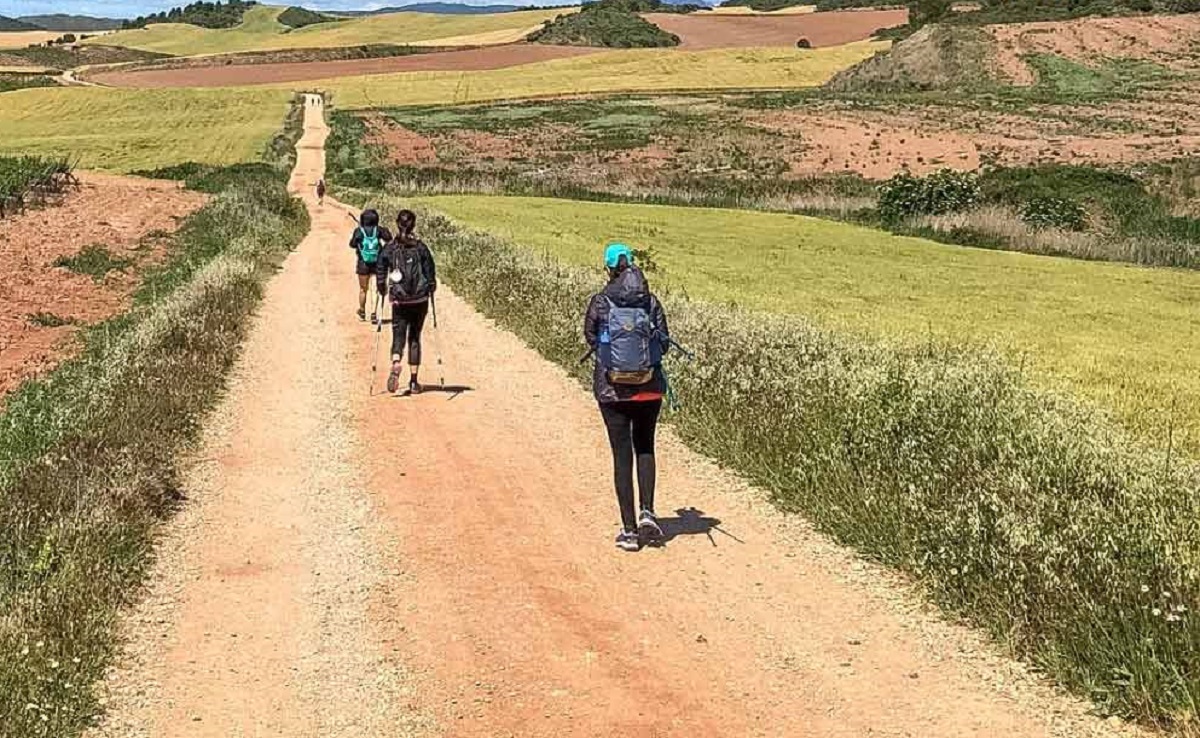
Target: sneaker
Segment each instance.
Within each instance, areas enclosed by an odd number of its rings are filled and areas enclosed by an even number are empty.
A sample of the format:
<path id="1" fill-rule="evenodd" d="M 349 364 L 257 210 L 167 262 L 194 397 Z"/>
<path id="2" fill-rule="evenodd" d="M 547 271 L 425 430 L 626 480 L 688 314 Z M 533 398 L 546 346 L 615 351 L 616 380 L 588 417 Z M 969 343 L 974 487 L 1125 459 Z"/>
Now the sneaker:
<path id="1" fill-rule="evenodd" d="M 622 531 L 615 539 L 616 546 L 624 551 L 635 552 L 640 549 L 640 544 L 638 534 L 632 531 Z"/>
<path id="2" fill-rule="evenodd" d="M 356 313 L 360 320 L 365 320 L 366 316 L 365 314 L 365 310 L 361 309 L 360 309 L 356 311 Z"/>
<path id="3" fill-rule="evenodd" d="M 640 514 L 638 528 L 638 533 L 643 539 L 651 541 L 658 540 L 663 537 L 663 532 L 653 512 L 649 510 L 643 509 Z"/>
<path id="4" fill-rule="evenodd" d="M 387 391 L 393 394 L 398 390 L 401 371 L 399 366 L 393 367 L 388 377 L 387 384 Z"/>
<path id="5" fill-rule="evenodd" d="M 415 378 L 411 378 L 409 385 L 409 394 L 414 395 L 420 394 L 422 390 L 421 386 Z"/>
<path id="6" fill-rule="evenodd" d="M 377 313 L 373 312 L 370 316 L 370 323 L 375 326 L 378 322 L 378 318 Z"/>

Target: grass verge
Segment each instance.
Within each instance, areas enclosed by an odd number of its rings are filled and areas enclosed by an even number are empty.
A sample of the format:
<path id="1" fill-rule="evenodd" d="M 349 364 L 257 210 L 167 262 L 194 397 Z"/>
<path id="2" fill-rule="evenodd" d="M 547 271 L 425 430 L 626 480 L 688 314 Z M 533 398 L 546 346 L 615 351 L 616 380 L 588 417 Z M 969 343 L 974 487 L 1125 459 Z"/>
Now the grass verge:
<path id="1" fill-rule="evenodd" d="M 1143 447 L 1098 413 L 1056 394 L 1032 388 L 1024 375 L 998 357 L 932 341 L 913 346 L 839 335 L 799 318 L 747 313 L 670 296 L 665 297 L 675 333 L 697 356 L 695 363 L 675 365 L 671 380 L 686 404 L 670 418 L 687 443 L 748 476 L 785 509 L 803 513 L 824 530 L 863 553 L 914 575 L 941 606 L 989 631 L 1006 646 L 1098 703 L 1106 711 L 1160 724 L 1195 727 L 1200 689 L 1200 625 L 1190 608 L 1200 595 L 1200 554 L 1195 527 L 1200 517 L 1200 468 L 1174 454 Z M 538 255 L 539 244 L 518 246 L 426 216 L 422 236 L 438 250 L 440 268 L 462 296 L 583 381 L 578 314 L 601 282 L 601 274 Z"/>
<path id="2" fill-rule="evenodd" d="M 7 398 L 0 420 L 0 555 L 0 725 L 6 738 L 78 735 L 99 711 L 92 685 L 102 676 L 113 654 L 115 622 L 151 559 L 154 530 L 181 499 L 178 457 L 198 433 L 203 415 L 215 402 L 266 279 L 309 227 L 305 210 L 286 193 L 284 179 L 263 164 L 258 175 L 229 185 L 178 230 L 167 262 L 143 281 L 130 312 L 86 331 L 84 351 L 41 380 L 28 382 Z"/>

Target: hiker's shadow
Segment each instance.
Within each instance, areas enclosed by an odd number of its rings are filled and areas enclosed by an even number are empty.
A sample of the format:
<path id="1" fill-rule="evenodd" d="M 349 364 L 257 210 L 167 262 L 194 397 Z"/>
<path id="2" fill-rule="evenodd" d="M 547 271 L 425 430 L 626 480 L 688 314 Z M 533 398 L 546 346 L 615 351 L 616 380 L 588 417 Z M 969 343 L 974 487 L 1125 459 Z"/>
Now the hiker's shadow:
<path id="1" fill-rule="evenodd" d="M 660 517 L 658 521 L 663 533 L 662 537 L 650 545 L 657 547 L 665 546 L 679 536 L 698 535 L 706 535 L 713 546 L 717 544 L 712 532 L 715 531 L 739 543 L 745 542 L 721 528 L 721 520 L 717 518 L 706 516 L 704 512 L 693 507 L 677 509 L 674 517 Z"/>
<path id="2" fill-rule="evenodd" d="M 451 395 L 446 399 L 452 400 L 456 399 L 464 393 L 473 391 L 473 387 L 465 385 L 455 385 L 451 384 L 439 385 L 422 385 L 422 393 L 441 393 Z"/>
<path id="3" fill-rule="evenodd" d="M 421 384 L 420 395 L 443 394 L 449 395 L 446 401 L 451 401 L 458 398 L 463 394 L 474 390 L 474 388 L 468 385 L 438 384 Z M 402 390 L 393 395 L 394 398 L 407 398 L 412 397 L 411 393 L 407 390 Z"/>

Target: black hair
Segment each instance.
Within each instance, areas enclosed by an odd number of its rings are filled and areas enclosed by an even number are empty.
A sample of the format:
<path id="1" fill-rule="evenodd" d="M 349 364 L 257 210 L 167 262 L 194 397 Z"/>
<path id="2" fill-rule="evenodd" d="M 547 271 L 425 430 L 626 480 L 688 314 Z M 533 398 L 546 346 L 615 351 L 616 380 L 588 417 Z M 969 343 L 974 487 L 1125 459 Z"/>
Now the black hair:
<path id="1" fill-rule="evenodd" d="M 614 279 L 625 271 L 630 268 L 631 264 L 628 258 L 624 253 L 618 257 L 618 262 L 616 266 L 607 269 L 610 279 Z"/>
<path id="2" fill-rule="evenodd" d="M 406 209 L 401 209 L 397 216 L 398 235 L 401 240 L 408 241 L 412 240 L 417 218 L 413 211 Z"/>
<path id="3" fill-rule="evenodd" d="M 373 209 L 367 209 L 362 212 L 359 221 L 360 226 L 370 228 L 377 227 L 379 223 L 379 216 L 377 211 Z"/>

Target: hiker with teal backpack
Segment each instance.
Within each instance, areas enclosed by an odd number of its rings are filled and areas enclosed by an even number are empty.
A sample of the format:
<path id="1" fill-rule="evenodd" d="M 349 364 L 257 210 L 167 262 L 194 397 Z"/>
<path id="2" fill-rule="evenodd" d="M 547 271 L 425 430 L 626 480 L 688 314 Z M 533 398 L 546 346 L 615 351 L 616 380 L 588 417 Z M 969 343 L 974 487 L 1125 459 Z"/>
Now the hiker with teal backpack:
<path id="1" fill-rule="evenodd" d="M 645 543 L 653 543 L 663 535 L 654 510 L 656 474 L 655 435 L 659 414 L 668 388 L 661 364 L 671 344 L 666 317 L 660 302 L 650 291 L 645 275 L 634 265 L 632 251 L 625 244 L 610 244 L 605 251 L 605 265 L 609 278 L 607 286 L 590 300 L 584 323 L 584 337 L 595 360 L 593 388 L 607 432 L 613 456 L 615 486 L 622 520 L 622 530 L 616 539 L 616 546 L 627 551 L 636 551 Z M 634 465 L 636 460 L 638 494 L 640 505 L 634 505 Z"/>
<path id="2" fill-rule="evenodd" d="M 411 210 L 401 210 L 397 217 L 398 234 L 386 246 L 380 254 L 376 267 L 378 291 L 392 303 L 392 365 L 387 382 L 388 393 L 396 393 L 399 384 L 404 351 L 407 346 L 410 370 L 409 395 L 421 393 L 418 376 L 421 360 L 421 334 L 437 287 L 436 266 L 430 249 L 415 235 L 416 216 Z"/>
<path id="3" fill-rule="evenodd" d="M 358 219 L 358 225 L 350 240 L 350 248 L 355 250 L 357 259 L 355 272 L 357 276 L 359 288 L 359 305 L 357 314 L 361 321 L 366 319 L 366 301 L 372 275 L 376 273 L 377 262 L 384 246 L 392 240 L 392 235 L 388 229 L 379 225 L 379 216 L 377 210 L 367 208 Z M 373 325 L 379 318 L 377 309 L 373 309 L 370 317 Z M 379 293 L 381 299 L 385 292 L 381 289 Z"/>

